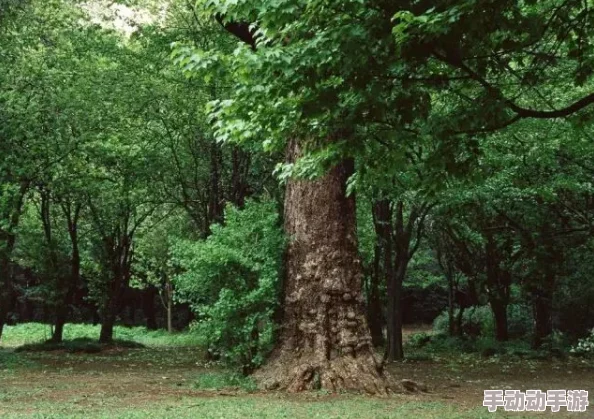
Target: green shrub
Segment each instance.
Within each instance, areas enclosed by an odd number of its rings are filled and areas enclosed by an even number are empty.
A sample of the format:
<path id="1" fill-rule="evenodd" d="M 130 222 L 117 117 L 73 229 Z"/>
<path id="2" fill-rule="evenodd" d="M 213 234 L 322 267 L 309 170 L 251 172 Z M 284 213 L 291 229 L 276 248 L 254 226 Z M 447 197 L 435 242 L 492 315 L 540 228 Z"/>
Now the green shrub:
<path id="1" fill-rule="evenodd" d="M 257 389 L 257 385 L 253 379 L 233 372 L 215 372 L 211 373 L 205 373 L 200 375 L 194 385 L 196 388 L 206 390 L 219 390 L 232 388 L 235 389 L 239 388 L 248 391 L 254 391 Z"/>
<path id="2" fill-rule="evenodd" d="M 244 372 L 248 372 L 263 362 L 265 356 L 272 347 L 274 326 L 273 315 L 279 302 L 279 276 L 284 240 L 275 204 L 271 202 L 248 202 L 242 211 L 230 206 L 226 210 L 224 226 L 212 225 L 212 234 L 206 240 L 195 242 L 183 241 L 174 246 L 172 254 L 174 262 L 181 272 L 173 278 L 178 300 L 190 304 L 197 318 L 192 328 L 201 338 L 211 354 L 234 366 L 240 367 Z"/>
<path id="3" fill-rule="evenodd" d="M 415 333 L 411 335 L 408 339 L 407 346 L 415 348 L 421 348 L 431 341 L 432 336 L 428 333 L 422 332 L 418 332 L 420 333 Z"/>
<path id="4" fill-rule="evenodd" d="M 547 353 L 552 356 L 563 358 L 567 355 L 567 352 L 570 346 L 566 335 L 558 330 L 553 330 L 553 332 L 548 336 L 544 338 L 541 345 L 538 349 Z"/>
<path id="5" fill-rule="evenodd" d="M 517 338 L 524 337 L 533 333 L 533 314 L 531 309 L 528 305 L 522 304 L 510 304 L 508 307 L 508 333 L 511 338 Z"/>
<path id="6" fill-rule="evenodd" d="M 494 328 L 493 316 L 489 306 L 475 306 L 466 309 L 463 311 L 462 320 L 462 333 L 469 336 L 486 336 L 493 332 Z M 434 320 L 433 327 L 434 331 L 438 334 L 447 334 L 449 330 L 449 320 L 447 310 L 445 310 Z M 454 310 L 454 318 L 458 318 L 459 309 Z"/>
<path id="7" fill-rule="evenodd" d="M 471 307 L 464 310 L 462 318 L 462 331 L 464 335 L 471 336 L 483 336 L 485 337 L 494 336 L 495 332 L 495 326 L 493 314 L 491 309 L 488 305 Z M 531 333 L 532 329 L 532 316 L 530 310 L 526 306 L 518 304 L 510 304 L 508 307 L 508 331 L 510 338 L 522 337 Z M 433 321 L 433 329 L 436 334 L 447 334 L 449 330 L 449 321 L 447 309 L 445 310 Z M 457 318 L 460 309 L 454 310 L 454 317 Z"/>
<path id="8" fill-rule="evenodd" d="M 570 353 L 574 355 L 585 356 L 590 357 L 594 357 L 594 329 L 592 329 L 589 335 L 579 340 L 577 344 L 570 349 Z"/>
<path id="9" fill-rule="evenodd" d="M 535 352 L 530 350 L 530 343 L 520 340 L 513 340 L 505 342 L 500 342 L 491 336 L 470 338 L 466 337 L 452 337 L 445 334 L 435 334 L 430 337 L 430 341 L 423 345 L 421 352 L 424 354 L 453 354 L 470 353 L 479 354 L 484 357 L 489 357 L 501 355 L 510 355 L 514 356 L 527 357 L 535 354 Z"/>

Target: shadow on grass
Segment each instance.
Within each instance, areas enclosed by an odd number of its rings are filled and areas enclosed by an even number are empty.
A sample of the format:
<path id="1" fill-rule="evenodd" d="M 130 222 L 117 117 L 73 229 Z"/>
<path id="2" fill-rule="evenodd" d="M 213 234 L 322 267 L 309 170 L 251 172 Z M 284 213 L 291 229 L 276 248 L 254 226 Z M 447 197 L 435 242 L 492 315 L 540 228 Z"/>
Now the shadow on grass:
<path id="1" fill-rule="evenodd" d="M 84 337 L 65 341 L 58 343 L 50 341 L 27 344 L 15 348 L 15 352 L 40 352 L 63 351 L 71 353 L 99 353 L 105 350 L 120 349 L 140 349 L 145 348 L 145 345 L 133 341 L 117 339 L 110 343 L 106 344 L 97 342 L 96 340 Z"/>

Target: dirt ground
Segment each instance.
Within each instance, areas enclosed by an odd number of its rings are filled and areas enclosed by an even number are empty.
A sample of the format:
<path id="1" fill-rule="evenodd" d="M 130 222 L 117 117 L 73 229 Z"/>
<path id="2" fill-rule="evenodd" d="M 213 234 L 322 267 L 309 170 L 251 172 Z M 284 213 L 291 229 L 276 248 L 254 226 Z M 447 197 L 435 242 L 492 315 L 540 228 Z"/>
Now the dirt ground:
<path id="1" fill-rule="evenodd" d="M 193 348 L 153 348 L 140 350 L 119 350 L 93 355 L 61 353 L 43 353 L 17 354 L 21 363 L 3 368 L 0 364 L 0 416 L 9 413 L 31 414 L 44 411 L 48 406 L 71 406 L 75 408 L 100 409 L 104 406 L 121 409 L 142 407 L 192 398 L 236 396 L 241 390 L 197 390 L 194 385 L 198 376 L 214 369 L 205 365 Z M 426 393 L 397 395 L 407 402 L 440 403 L 454 406 L 462 411 L 476 409 L 482 406 L 483 390 L 488 389 L 584 389 L 594 395 L 594 365 L 581 359 L 555 360 L 504 360 L 461 354 L 456 356 L 398 363 L 387 367 L 394 379 L 409 379 L 426 384 L 430 390 Z M 594 405 L 584 414 L 555 414 L 555 417 L 594 417 Z M 255 398 L 269 397 L 270 393 L 258 392 L 248 395 Z M 310 396 L 276 395 L 280 397 L 297 398 Z"/>

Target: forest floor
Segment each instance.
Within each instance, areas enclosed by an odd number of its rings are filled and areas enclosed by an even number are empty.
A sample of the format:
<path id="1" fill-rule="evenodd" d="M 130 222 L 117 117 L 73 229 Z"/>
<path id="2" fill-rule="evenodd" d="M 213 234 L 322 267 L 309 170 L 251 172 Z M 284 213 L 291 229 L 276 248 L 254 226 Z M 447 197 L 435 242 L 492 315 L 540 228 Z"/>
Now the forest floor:
<path id="1" fill-rule="evenodd" d="M 437 418 L 474 418 L 533 417 L 525 413 L 500 412 L 491 415 L 482 405 L 483 389 L 585 389 L 594 395 L 594 362 L 571 358 L 563 360 L 533 360 L 499 357 L 485 357 L 475 354 L 449 354 L 445 356 L 411 356 L 410 360 L 389 366 L 389 371 L 397 379 L 409 379 L 426 384 L 430 388 L 428 393 L 397 394 L 384 398 L 368 397 L 346 394 L 332 395 L 319 392 L 297 395 L 272 392 L 260 392 L 252 388 L 249 381 L 244 381 L 215 366 L 205 364 L 201 355 L 194 347 L 186 345 L 170 346 L 159 344 L 140 349 L 115 348 L 94 354 L 72 353 L 64 351 L 42 352 L 17 352 L 5 342 L 0 351 L 0 418 L 228 418 Z M 594 417 L 594 405 L 585 413 L 548 413 L 532 415 L 538 417 Z"/>

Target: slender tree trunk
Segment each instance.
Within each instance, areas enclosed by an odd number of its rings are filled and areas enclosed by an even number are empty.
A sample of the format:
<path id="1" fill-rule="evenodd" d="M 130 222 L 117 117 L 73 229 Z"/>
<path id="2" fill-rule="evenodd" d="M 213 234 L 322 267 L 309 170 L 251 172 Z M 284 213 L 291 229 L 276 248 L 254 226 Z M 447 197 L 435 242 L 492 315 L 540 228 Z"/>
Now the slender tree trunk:
<path id="1" fill-rule="evenodd" d="M 468 307 L 472 307 L 480 305 L 478 294 L 477 285 L 477 281 L 476 277 L 472 276 L 468 277 L 467 281 L 468 289 L 468 303 L 469 301 Z"/>
<path id="2" fill-rule="evenodd" d="M 167 311 L 167 328 L 169 333 L 173 333 L 172 313 L 172 301 L 170 301 L 168 302 Z"/>
<path id="3" fill-rule="evenodd" d="M 15 300 L 15 293 L 12 280 L 13 274 L 10 256 L 14 247 L 15 237 L 12 233 L 6 233 L 0 230 L 0 337 L 1 339 L 4 326 L 7 322 L 8 315 L 12 308 Z"/>
<path id="4" fill-rule="evenodd" d="M 454 312 L 454 280 L 452 271 L 448 268 L 446 271 L 446 273 L 448 284 L 448 332 L 449 336 L 456 336 L 456 326 Z"/>
<path id="5" fill-rule="evenodd" d="M 123 295 L 124 287 L 123 279 L 121 274 L 119 271 L 115 271 L 110 288 L 108 293 L 107 300 L 103 308 L 101 327 L 99 342 L 107 344 L 113 342 L 113 332 L 115 321 L 121 307 L 121 300 Z"/>
<path id="6" fill-rule="evenodd" d="M 173 287 L 171 281 L 169 277 L 167 277 L 166 284 L 166 296 L 167 300 L 166 304 L 167 312 L 167 329 L 169 333 L 173 333 Z"/>
<path id="7" fill-rule="evenodd" d="M 501 341 L 508 341 L 508 325 L 507 306 L 504 302 L 499 299 L 491 298 L 490 301 L 490 305 L 494 316 L 495 324 L 495 334 L 496 340 Z"/>
<path id="8" fill-rule="evenodd" d="M 387 296 L 386 319 L 386 345 L 384 358 L 388 360 L 390 356 L 389 352 L 395 345 L 394 321 L 396 308 L 395 305 L 395 291 L 394 253 L 394 249 L 392 225 L 392 210 L 390 200 L 386 199 L 382 199 L 375 202 L 373 210 L 374 222 L 378 245 L 382 249 L 384 277 L 386 284 Z"/>
<path id="9" fill-rule="evenodd" d="M 543 340 L 553 332 L 552 320 L 553 308 L 553 293 L 555 278 L 552 272 L 548 271 L 543 284 L 540 284 L 533 296 L 534 329 L 533 344 L 533 348 L 538 349 L 543 342 Z"/>
<path id="10" fill-rule="evenodd" d="M 386 323 L 382 310 L 379 291 L 379 285 L 382 273 L 388 287 L 392 273 L 393 268 L 392 257 L 392 245 L 391 222 L 392 215 L 389 199 L 381 199 L 374 202 L 372 210 L 374 227 L 376 235 L 376 240 L 374 260 L 374 270 L 370 290 L 370 299 L 368 308 L 369 312 L 370 326 L 374 346 L 382 346 L 385 342 L 383 328 Z M 393 311 L 392 306 L 388 307 L 387 318 L 391 318 L 391 314 Z M 390 300 L 391 289 L 388 289 L 388 303 Z M 392 326 L 388 323 L 386 327 L 390 328 Z"/>
<path id="11" fill-rule="evenodd" d="M 13 291 L 12 287 L 11 274 L 10 261 L 2 251 L 0 251 L 0 322 L 0 340 L 2 337 L 3 330 L 8 314 Z"/>
<path id="12" fill-rule="evenodd" d="M 12 298 L 12 287 L 10 263 L 8 257 L 0 249 L 0 321 L 0 337 L 1 339 L 3 330 L 8 314 L 10 302 Z"/>
<path id="13" fill-rule="evenodd" d="M 54 311 L 55 317 L 53 332 L 50 341 L 56 343 L 62 343 L 64 326 L 66 322 L 68 312 L 70 291 L 68 281 L 61 273 L 58 264 L 57 245 L 53 239 L 53 229 L 51 215 L 51 207 L 54 197 L 51 190 L 44 186 L 40 186 L 39 191 L 41 198 L 40 213 L 46 244 L 50 257 L 50 263 L 49 275 L 54 277 L 56 281 L 55 285 L 55 289 L 57 296 L 55 300 L 51 301 L 51 305 Z"/>
<path id="14" fill-rule="evenodd" d="M 280 387 L 294 392 L 322 388 L 330 391 L 349 390 L 364 391 L 372 394 L 387 393 L 387 382 L 375 357 L 371 337 L 365 316 L 362 289 L 362 271 L 357 251 L 355 200 L 353 196 L 346 197 L 346 181 L 353 172 L 353 160 L 343 160 L 322 177 L 314 181 L 292 180 L 288 182 L 285 198 L 285 228 L 290 238 L 287 254 L 287 275 L 285 283 L 284 318 L 279 344 L 269 364 L 257 373 L 267 388 Z M 293 141 L 288 145 L 288 158 L 291 163 L 301 154 L 297 142 Z"/>
<path id="15" fill-rule="evenodd" d="M 555 246 L 555 242 L 551 233 L 549 224 L 542 224 L 539 239 L 539 246 L 541 251 L 537 252 L 537 263 L 542 269 L 542 279 L 536 285 L 533 295 L 534 329 L 533 347 L 537 348 L 541 346 L 544 339 L 553 332 L 553 306 L 556 284 L 557 271 L 561 266 L 564 260 L 563 249 L 561 246 Z"/>
<path id="16" fill-rule="evenodd" d="M 116 319 L 121 307 L 121 301 L 123 293 L 123 279 L 118 273 L 113 280 L 112 286 L 105 306 L 104 307 L 99 342 L 107 344 L 111 343 L 113 340 L 113 332 Z"/>
<path id="17" fill-rule="evenodd" d="M 391 311 L 391 315 L 388 319 L 388 323 L 392 323 L 392 327 L 388 329 L 389 339 L 389 343 L 387 349 L 387 354 L 386 359 L 390 362 L 404 359 L 402 328 L 402 293 L 403 281 L 406 271 L 406 266 L 409 261 L 399 260 L 397 262 L 397 268 L 392 277 L 391 292 L 392 298 Z"/>
<path id="18" fill-rule="evenodd" d="M 14 303 L 14 289 L 12 279 L 11 255 L 15 245 L 16 237 L 14 232 L 19 224 L 21 212 L 25 196 L 29 188 L 29 181 L 21 181 L 18 193 L 14 196 L 5 196 L 1 197 L 8 200 L 4 203 L 7 211 L 0 214 L 1 220 L 9 225 L 0 227 L 0 338 L 1 338 L 4 326 L 7 321 L 7 317 Z"/>
<path id="19" fill-rule="evenodd" d="M 66 320 L 65 310 L 58 309 L 56 315 L 56 319 L 54 324 L 54 328 L 51 339 L 51 342 L 58 343 L 62 342 L 63 338 L 63 333 L 64 327 Z"/>
<path id="20" fill-rule="evenodd" d="M 466 307 L 460 306 L 457 316 L 456 321 L 456 329 L 458 337 L 463 335 L 463 316 L 465 308 Z"/>
<path id="21" fill-rule="evenodd" d="M 533 348 L 538 349 L 542 344 L 544 339 L 552 333 L 552 314 L 551 305 L 549 299 L 541 296 L 535 298 L 533 305 L 534 315 L 534 325 L 535 323 L 534 331 Z"/>
<path id="22" fill-rule="evenodd" d="M 131 273 L 130 271 L 133 253 L 132 243 L 133 237 L 133 233 L 129 232 L 127 226 L 121 230 L 127 232 L 119 235 L 104 237 L 104 245 L 111 273 L 111 281 L 108 290 L 107 299 L 103 307 L 103 317 L 100 338 L 100 343 L 111 343 L 113 340 L 113 330 L 116 318 L 121 309 L 124 293 L 128 289 Z"/>
<path id="23" fill-rule="evenodd" d="M 113 342 L 113 333 L 116 315 L 111 311 L 104 314 L 103 320 L 101 324 L 100 336 L 99 341 L 101 343 L 108 344 Z"/>
<path id="24" fill-rule="evenodd" d="M 511 284 L 511 273 L 501 267 L 503 258 L 494 238 L 492 234 L 488 232 L 485 247 L 486 274 L 488 293 L 488 298 L 494 317 L 496 329 L 496 339 L 499 341 L 508 341 L 508 323 L 507 308 L 509 300 L 509 288 Z"/>
<path id="25" fill-rule="evenodd" d="M 393 274 L 389 276 L 389 312 L 387 322 L 394 325 L 388 328 L 388 345 L 386 355 L 388 362 L 404 359 L 402 330 L 403 320 L 402 288 L 409 262 L 419 247 L 422 237 L 424 221 L 432 206 L 427 202 L 412 204 L 406 222 L 404 215 L 404 200 L 398 200 L 395 206 L 394 223 L 390 230 L 395 255 L 394 260 L 395 266 L 392 270 Z"/>
<path id="26" fill-rule="evenodd" d="M 214 141 L 211 145 L 210 156 L 210 170 L 209 191 L 208 214 L 209 225 L 208 228 L 210 231 L 210 224 L 215 223 L 219 223 L 223 221 L 223 214 L 224 212 L 223 201 L 221 193 L 221 174 L 220 174 L 222 163 L 222 152 L 219 144 Z"/>
<path id="27" fill-rule="evenodd" d="M 250 156 L 238 147 L 234 147 L 232 151 L 232 169 L 231 182 L 232 186 L 231 195 L 231 202 L 235 205 L 240 208 L 244 207 L 247 190 L 247 177 L 249 172 L 250 160 Z"/>
<path id="28" fill-rule="evenodd" d="M 55 319 L 53 332 L 50 341 L 55 343 L 59 343 L 63 341 L 63 335 L 64 327 L 66 323 L 68 315 L 69 302 L 69 298 L 66 296 L 62 302 L 56 309 L 56 315 Z"/>
<path id="29" fill-rule="evenodd" d="M 384 324 L 380 296 L 379 285 L 381 272 L 379 268 L 380 263 L 381 251 L 379 245 L 375 245 L 374 264 L 374 268 L 369 280 L 368 298 L 367 307 L 367 318 L 374 347 L 379 347 L 384 344 L 383 327 Z"/>
<path id="30" fill-rule="evenodd" d="M 80 281 L 80 269 L 81 261 L 78 240 L 78 220 L 81 208 L 81 204 L 76 204 L 73 212 L 70 211 L 70 207 L 65 205 L 62 206 L 64 214 L 67 219 L 68 230 L 71 242 L 71 268 L 69 281 L 63 285 L 63 298 L 56 311 L 56 320 L 54 330 L 52 337 L 52 342 L 62 342 L 63 338 L 63 331 L 68 317 L 69 309 Z"/>
<path id="31" fill-rule="evenodd" d="M 49 254 L 50 264 L 49 270 L 47 273 L 50 278 L 52 277 L 56 280 L 55 289 L 57 295 L 56 299 L 51 301 L 50 304 L 55 316 L 54 327 L 50 342 L 62 342 L 63 329 L 66 318 L 67 305 L 64 305 L 64 296 L 66 293 L 64 279 L 60 273 L 58 267 L 58 259 L 56 251 L 56 244 L 53 239 L 53 233 L 51 215 L 52 195 L 50 190 L 42 185 L 38 188 L 41 199 L 40 210 L 40 218 L 42 223 L 47 250 Z"/>
<path id="32" fill-rule="evenodd" d="M 143 291 L 143 310 L 146 321 L 146 326 L 148 330 L 157 330 L 158 328 L 156 319 L 155 306 L 155 298 L 158 292 L 157 288 L 153 286 L 149 286 L 146 290 Z"/>

